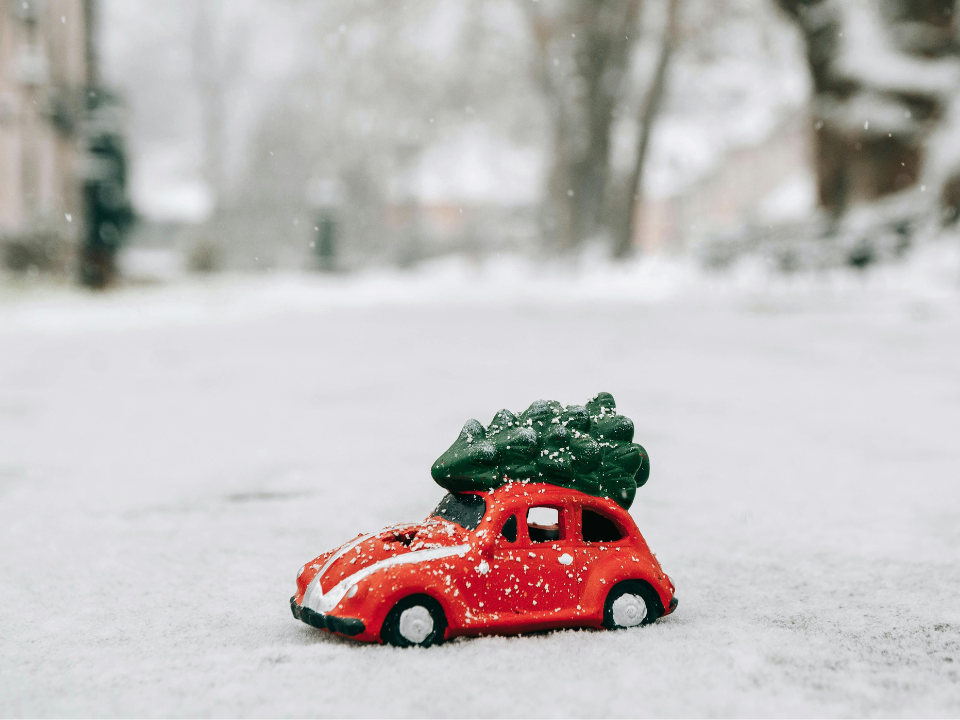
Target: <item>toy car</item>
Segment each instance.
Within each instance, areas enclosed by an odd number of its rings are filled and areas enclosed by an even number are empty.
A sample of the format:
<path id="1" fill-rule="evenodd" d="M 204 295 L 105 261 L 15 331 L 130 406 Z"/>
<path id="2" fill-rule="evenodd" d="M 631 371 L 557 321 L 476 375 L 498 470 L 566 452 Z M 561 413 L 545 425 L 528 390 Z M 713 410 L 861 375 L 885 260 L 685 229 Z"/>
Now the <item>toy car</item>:
<path id="1" fill-rule="evenodd" d="M 428 646 L 459 635 L 510 634 L 569 627 L 626 628 L 650 623 L 676 609 L 675 587 L 654 557 L 629 514 L 613 501 L 548 483 L 509 483 L 491 491 L 448 494 L 424 523 L 392 526 L 376 534 L 362 535 L 300 568 L 291 607 L 295 617 L 317 628 L 363 641 L 383 642 L 398 646 Z"/>

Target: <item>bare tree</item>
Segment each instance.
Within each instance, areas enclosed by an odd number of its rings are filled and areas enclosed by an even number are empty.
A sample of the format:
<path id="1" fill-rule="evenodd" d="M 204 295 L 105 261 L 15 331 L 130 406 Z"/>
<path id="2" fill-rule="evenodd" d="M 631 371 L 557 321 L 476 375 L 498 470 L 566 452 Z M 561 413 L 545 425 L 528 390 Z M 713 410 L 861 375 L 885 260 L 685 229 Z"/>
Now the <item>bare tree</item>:
<path id="1" fill-rule="evenodd" d="M 227 22 L 224 0 L 204 0 L 197 5 L 192 41 L 193 69 L 196 80 L 201 112 L 203 153 L 202 164 L 203 177 L 213 197 L 214 215 L 221 209 L 226 191 L 225 156 L 226 105 L 228 94 L 243 71 L 244 46 L 247 39 L 246 26 Z"/>
<path id="2" fill-rule="evenodd" d="M 524 3 L 536 43 L 535 73 L 547 101 L 553 126 L 553 164 L 549 180 L 545 214 L 545 230 L 561 250 L 571 250 L 598 230 L 609 168 L 610 132 L 631 49 L 642 3 L 638 0 L 594 0 L 588 2 L 566 1 L 557 3 Z"/>
<path id="3" fill-rule="evenodd" d="M 915 186 L 921 175 L 926 140 L 942 117 L 957 78 L 954 63 L 946 58 L 957 52 L 952 0 L 887 0 L 877 3 L 854 3 L 835 0 L 777 0 L 778 4 L 794 20 L 803 34 L 814 94 L 811 109 L 815 138 L 815 165 L 820 205 L 838 218 L 853 204 L 873 201 Z"/>
<path id="4" fill-rule="evenodd" d="M 287 229 L 304 200 L 304 189 L 318 181 L 339 186 L 338 249 L 346 267 L 375 258 L 407 264 L 431 252 L 431 222 L 425 221 L 419 186 L 423 155 L 437 144 L 478 127 L 525 147 L 541 141 L 545 126 L 543 108 L 529 73 L 516 72 L 529 60 L 530 47 L 522 33 L 503 33 L 503 26 L 523 25 L 523 16 L 511 0 L 479 0 L 469 3 L 411 0 L 402 4 L 361 0 L 304 6 L 304 25 L 310 28 L 312 39 L 300 70 L 287 82 L 278 86 L 251 139 L 252 159 L 241 184 L 245 209 L 259 208 L 251 224 L 273 224 L 284 223 Z M 442 41 L 423 27 L 443 23 Z M 300 221 L 299 227 L 313 228 L 316 223 Z"/>
<path id="5" fill-rule="evenodd" d="M 678 39 L 679 0 L 668 0 L 667 18 L 657 64 L 652 82 L 644 97 L 639 109 L 638 119 L 640 131 L 634 158 L 633 167 L 626 184 L 624 196 L 624 207 L 613 215 L 614 227 L 614 257 L 625 258 L 631 253 L 634 234 L 639 221 L 638 215 L 642 197 L 642 180 L 652 128 L 660 107 L 666 83 L 667 71 L 671 56 Z"/>

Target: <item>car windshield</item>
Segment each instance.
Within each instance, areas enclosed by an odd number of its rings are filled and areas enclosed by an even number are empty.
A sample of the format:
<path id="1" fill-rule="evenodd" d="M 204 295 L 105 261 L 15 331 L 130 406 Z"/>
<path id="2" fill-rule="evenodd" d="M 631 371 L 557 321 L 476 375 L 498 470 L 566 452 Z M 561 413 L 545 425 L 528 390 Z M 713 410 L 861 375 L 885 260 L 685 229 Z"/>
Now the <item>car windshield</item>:
<path id="1" fill-rule="evenodd" d="M 470 494 L 458 494 L 448 493 L 433 512 L 432 517 L 437 517 L 455 523 L 468 530 L 476 530 L 486 511 L 486 502 L 480 495 Z"/>

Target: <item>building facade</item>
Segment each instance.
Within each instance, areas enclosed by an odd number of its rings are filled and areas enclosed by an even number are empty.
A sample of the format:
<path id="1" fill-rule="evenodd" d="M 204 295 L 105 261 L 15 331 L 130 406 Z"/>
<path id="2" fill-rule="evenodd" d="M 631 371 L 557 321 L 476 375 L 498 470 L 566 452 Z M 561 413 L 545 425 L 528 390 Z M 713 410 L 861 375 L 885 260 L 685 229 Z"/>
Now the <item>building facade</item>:
<path id="1" fill-rule="evenodd" d="M 91 0 L 0 0 L 0 183 L 0 249 L 4 266 L 15 271 L 35 269 L 69 272 L 76 258 L 83 230 L 82 166 L 84 157 L 81 134 L 87 88 L 96 86 L 91 28 L 95 8 Z"/>

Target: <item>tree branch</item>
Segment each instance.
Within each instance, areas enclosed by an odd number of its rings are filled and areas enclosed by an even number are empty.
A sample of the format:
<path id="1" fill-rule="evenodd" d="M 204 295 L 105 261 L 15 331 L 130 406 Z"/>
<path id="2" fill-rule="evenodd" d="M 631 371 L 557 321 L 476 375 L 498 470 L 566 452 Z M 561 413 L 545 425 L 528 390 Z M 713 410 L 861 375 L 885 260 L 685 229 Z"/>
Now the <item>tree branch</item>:
<path id="1" fill-rule="evenodd" d="M 628 181 L 626 199 L 627 206 L 623 216 L 624 220 L 615 237 L 614 257 L 623 258 L 630 254 L 634 233 L 639 220 L 638 202 L 642 195 L 642 178 L 653 124 L 662 100 L 670 58 L 677 41 L 679 23 L 678 19 L 680 0 L 669 0 L 668 13 L 660 54 L 652 83 L 641 104 L 638 119 L 641 126 L 634 166 Z"/>

